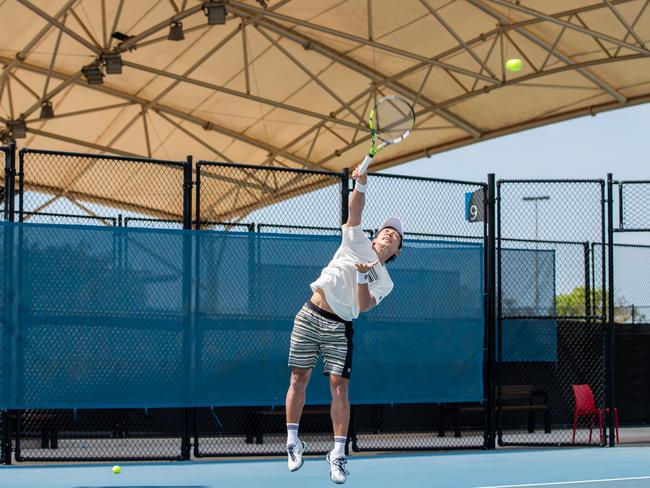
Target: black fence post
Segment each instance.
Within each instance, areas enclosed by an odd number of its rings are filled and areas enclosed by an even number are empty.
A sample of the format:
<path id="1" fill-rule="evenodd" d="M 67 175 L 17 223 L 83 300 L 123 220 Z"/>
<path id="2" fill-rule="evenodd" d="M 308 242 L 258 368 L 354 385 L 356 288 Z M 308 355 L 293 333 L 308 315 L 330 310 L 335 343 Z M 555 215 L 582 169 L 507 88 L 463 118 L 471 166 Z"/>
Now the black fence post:
<path id="1" fill-rule="evenodd" d="M 601 218 L 602 224 L 601 247 L 601 274 L 600 278 L 602 287 L 600 301 L 600 313 L 603 325 L 603 329 L 608 320 L 607 299 L 607 278 L 608 274 L 607 261 L 607 237 L 608 233 L 607 226 L 607 194 L 606 183 L 603 179 L 601 191 L 602 192 L 601 207 Z"/>
<path id="2" fill-rule="evenodd" d="M 496 229 L 495 233 L 496 239 L 496 275 L 496 289 L 495 336 L 496 349 L 495 366 L 495 380 L 494 387 L 496 392 L 494 404 L 496 423 L 495 422 L 496 435 L 499 445 L 503 443 L 501 425 L 501 411 L 498 407 L 500 400 L 501 372 L 502 344 L 502 318 L 503 314 L 502 307 L 502 260 L 501 249 L 502 245 L 501 240 L 501 204 L 500 185 L 500 181 L 496 186 L 496 196 L 495 200 L 496 206 Z"/>
<path id="3" fill-rule="evenodd" d="M 15 197 L 16 167 L 16 147 L 14 142 L 10 146 L 10 157 L 12 161 L 12 183 L 9 189 L 9 220 L 13 222 L 15 219 Z"/>
<path id="4" fill-rule="evenodd" d="M 195 229 L 200 231 L 200 223 L 201 215 L 200 217 L 201 204 L 200 200 L 201 192 L 201 165 L 200 161 L 196 161 L 196 166 L 195 192 L 195 200 L 196 204 L 195 215 L 196 220 L 195 223 Z"/>
<path id="5" fill-rule="evenodd" d="M 13 295 L 14 291 L 13 282 L 13 242 L 14 238 L 13 227 L 8 227 L 3 234 L 3 248 L 4 260 L 3 267 L 5 287 L 2 298 L 4 313 L 3 320 L 5 324 L 4 337 L 5 343 L 10 345 L 6 348 L 7 354 L 7 364 L 13 368 L 14 364 L 12 360 L 12 325 Z M 4 220 L 14 221 L 15 163 L 16 147 L 13 141 L 6 159 L 5 172 Z M 6 410 L 2 414 L 3 435 L 1 441 L 1 449 L 5 456 L 4 463 L 8 465 L 12 463 L 11 426 L 11 410 Z M 6 378 L 7 390 L 2 392 L 5 398 L 11 398 L 10 392 L 11 386 Z M 12 374 L 10 369 L 8 375 Z"/>
<path id="6" fill-rule="evenodd" d="M 485 201 L 487 234 L 486 243 L 486 263 L 485 267 L 486 285 L 486 327 L 487 353 L 486 382 L 485 388 L 487 392 L 486 418 L 484 438 L 486 449 L 496 449 L 496 427 L 495 423 L 496 413 L 495 395 L 496 381 L 495 347 L 496 343 L 496 258 L 495 191 L 495 174 L 488 174 L 487 196 Z"/>
<path id="7" fill-rule="evenodd" d="M 341 186 L 341 210 L 342 225 L 346 223 L 348 219 L 349 205 L 349 168 L 344 168 L 342 173 Z"/>
<path id="8" fill-rule="evenodd" d="M 5 457 L 4 460 L 4 464 L 9 465 L 12 463 L 12 457 L 11 434 L 10 428 L 11 426 L 11 413 L 7 410 L 2 413 L 3 434 L 2 443 L 2 451 Z"/>
<path id="9" fill-rule="evenodd" d="M 4 220 L 14 221 L 14 217 L 13 213 L 14 207 L 15 183 L 15 165 L 16 147 L 15 142 L 11 142 L 9 148 L 9 152 L 6 156 L 5 165 L 4 198 Z"/>
<path id="10" fill-rule="evenodd" d="M 191 400 L 193 395 L 193 382 L 190 377 L 193 373 L 192 361 L 193 353 L 192 349 L 194 330 L 193 324 L 192 297 L 192 258 L 193 236 L 185 234 L 184 238 L 183 261 L 183 303 L 185 322 L 184 326 L 185 344 L 185 363 L 187 368 L 189 389 L 186 400 Z M 188 154 L 184 167 L 183 200 L 183 228 L 187 230 L 192 229 L 192 192 L 193 184 L 192 179 L 193 161 L 192 156 Z M 191 427 L 190 423 L 191 409 L 186 407 L 182 414 L 182 421 L 181 460 L 190 460 L 191 450 Z"/>
<path id="11" fill-rule="evenodd" d="M 8 151 L 5 155 L 4 181 L 3 182 L 4 187 L 3 190 L 3 203 L 4 207 L 3 214 L 3 220 L 7 221 L 9 213 L 9 192 L 11 185 L 12 178 L 11 177 L 11 167 L 12 159 Z"/>
<path id="12" fill-rule="evenodd" d="M 181 460 L 189 460 L 191 457 L 191 424 L 190 420 L 192 413 L 194 409 L 188 408 L 184 408 L 182 416 L 183 426 L 182 430 L 181 451 Z"/>
<path id="13" fill-rule="evenodd" d="M 589 322 L 592 316 L 591 309 L 591 298 L 590 273 L 591 269 L 590 258 L 590 243 L 585 241 L 584 246 L 584 260 L 585 282 L 585 316 Z"/>
<path id="14" fill-rule="evenodd" d="M 19 222 L 23 222 L 24 202 L 24 159 L 25 149 L 22 149 L 19 153 L 19 170 L 17 174 L 19 182 Z"/>
<path id="15" fill-rule="evenodd" d="M 598 316 L 599 306 L 596 299 L 596 283 L 595 279 L 596 273 L 595 269 L 596 267 L 596 262 L 595 247 L 597 243 L 593 242 L 590 245 L 590 258 L 592 266 L 591 267 L 591 278 L 590 287 L 592 296 L 591 297 L 592 310 L 594 315 L 594 317 Z"/>
<path id="16" fill-rule="evenodd" d="M 191 229 L 192 225 L 192 185 L 193 187 L 192 178 L 192 156 L 188 155 L 184 166 L 183 211 L 183 229 Z"/>
<path id="17" fill-rule="evenodd" d="M 608 302 L 607 308 L 608 326 L 609 333 L 607 343 L 607 363 L 606 367 L 607 375 L 607 406 L 609 409 L 608 421 L 609 447 L 615 447 L 615 425 L 614 420 L 615 394 L 614 374 L 615 362 L 615 331 L 614 327 L 615 319 L 614 294 L 614 253 L 613 198 L 613 188 L 612 173 L 607 173 L 607 237 L 608 259 L 608 294 L 607 298 Z"/>
<path id="18" fill-rule="evenodd" d="M 618 225 L 619 229 L 624 229 L 624 223 L 623 192 L 623 185 L 619 183 L 618 187 L 619 191 L 619 220 Z"/>

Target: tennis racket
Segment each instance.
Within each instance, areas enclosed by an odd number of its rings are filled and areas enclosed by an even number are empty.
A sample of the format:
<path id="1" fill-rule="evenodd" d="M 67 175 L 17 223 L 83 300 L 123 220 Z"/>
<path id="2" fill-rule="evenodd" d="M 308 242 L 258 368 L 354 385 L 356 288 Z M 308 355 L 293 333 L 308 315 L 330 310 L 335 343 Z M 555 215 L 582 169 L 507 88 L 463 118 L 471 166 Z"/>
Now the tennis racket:
<path id="1" fill-rule="evenodd" d="M 370 112 L 369 125 L 371 132 L 371 146 L 368 154 L 364 159 L 359 169 L 359 173 L 363 174 L 367 172 L 368 167 L 377 153 L 386 146 L 399 143 L 409 136 L 416 120 L 413 108 L 408 101 L 399 96 L 388 96 L 381 99 Z"/>

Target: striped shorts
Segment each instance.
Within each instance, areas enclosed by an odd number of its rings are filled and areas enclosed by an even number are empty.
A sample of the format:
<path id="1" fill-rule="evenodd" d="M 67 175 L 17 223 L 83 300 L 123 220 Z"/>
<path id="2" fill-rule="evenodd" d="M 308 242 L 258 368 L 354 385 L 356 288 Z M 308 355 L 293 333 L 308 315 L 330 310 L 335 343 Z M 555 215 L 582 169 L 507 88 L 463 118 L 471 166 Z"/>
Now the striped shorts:
<path id="1" fill-rule="evenodd" d="M 336 315 L 323 310 L 308 301 L 296 315 L 292 332 L 289 356 L 288 367 L 305 368 L 314 368 L 319 355 L 323 355 L 324 365 L 323 374 L 328 375 L 332 374 L 349 379 L 351 372 L 353 345 L 353 322 L 345 321 Z"/>

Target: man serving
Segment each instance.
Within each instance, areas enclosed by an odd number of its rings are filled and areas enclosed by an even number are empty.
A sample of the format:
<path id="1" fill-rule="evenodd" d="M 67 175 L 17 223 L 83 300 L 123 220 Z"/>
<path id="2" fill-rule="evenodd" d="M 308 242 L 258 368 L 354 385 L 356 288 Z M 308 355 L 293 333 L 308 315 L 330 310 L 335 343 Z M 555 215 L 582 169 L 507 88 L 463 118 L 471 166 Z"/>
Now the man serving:
<path id="1" fill-rule="evenodd" d="M 305 401 L 305 395 L 310 376 L 321 353 L 324 361 L 324 374 L 328 376 L 332 398 L 331 413 L 334 435 L 334 448 L 325 456 L 330 466 L 330 478 L 334 483 L 341 484 L 347 480 L 345 449 L 350 413 L 348 389 L 352 366 L 353 338 L 353 320 L 380 303 L 393 289 L 393 283 L 384 264 L 400 254 L 404 232 L 401 220 L 394 217 L 387 219 L 376 236 L 372 241 L 367 238 L 362 228 L 361 221 L 367 191 L 367 173 L 360 173 L 358 167 L 353 173 L 356 184 L 349 201 L 349 217 L 342 229 L 342 242 L 330 263 L 323 269 L 319 278 L 311 284 L 312 296 L 296 315 L 292 332 L 288 364 L 291 369 L 290 384 L 286 398 L 287 446 L 289 471 L 296 471 L 303 466 L 303 455 L 306 445 L 298 436 L 299 423 Z"/>

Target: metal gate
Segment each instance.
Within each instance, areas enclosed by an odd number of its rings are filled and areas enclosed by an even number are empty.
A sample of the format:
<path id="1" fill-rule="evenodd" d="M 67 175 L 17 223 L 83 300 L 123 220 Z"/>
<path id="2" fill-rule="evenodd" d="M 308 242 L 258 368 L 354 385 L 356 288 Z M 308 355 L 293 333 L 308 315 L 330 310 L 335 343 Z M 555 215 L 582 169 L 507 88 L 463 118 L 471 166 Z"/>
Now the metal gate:
<path id="1" fill-rule="evenodd" d="M 591 257 L 591 243 L 605 243 L 605 182 L 601 180 L 500 180 L 497 185 L 497 376 L 496 409 L 498 441 L 500 445 L 606 445 L 606 429 L 601 430 L 599 421 L 591 430 L 591 417 L 582 415 L 580 404 L 591 399 L 600 407 L 604 406 L 607 396 L 609 329 L 605 312 L 605 257 L 602 252 Z M 600 273 L 591 279 L 591 260 L 600 262 Z"/>

